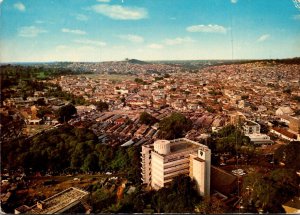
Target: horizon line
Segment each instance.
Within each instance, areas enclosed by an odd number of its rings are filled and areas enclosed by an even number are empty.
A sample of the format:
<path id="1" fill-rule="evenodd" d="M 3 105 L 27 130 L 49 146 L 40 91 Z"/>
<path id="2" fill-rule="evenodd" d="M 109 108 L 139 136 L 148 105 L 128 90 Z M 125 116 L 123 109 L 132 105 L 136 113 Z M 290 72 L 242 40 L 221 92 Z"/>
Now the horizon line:
<path id="1" fill-rule="evenodd" d="M 299 57 L 297 56 L 298 57 L 279 58 L 255 58 L 227 59 L 188 59 L 168 60 L 164 59 L 158 60 L 143 60 L 135 58 L 127 59 L 130 60 L 136 60 L 145 62 L 170 61 L 248 61 L 271 60 L 282 60 L 291 59 L 300 58 L 300 55 Z M 30 64 L 39 63 L 96 63 L 115 62 L 119 62 L 128 61 L 125 59 L 123 60 L 116 60 L 96 61 L 16 61 L 4 62 L 0 62 L 1 66 L 3 64 L 25 64 L 32 63 Z"/>

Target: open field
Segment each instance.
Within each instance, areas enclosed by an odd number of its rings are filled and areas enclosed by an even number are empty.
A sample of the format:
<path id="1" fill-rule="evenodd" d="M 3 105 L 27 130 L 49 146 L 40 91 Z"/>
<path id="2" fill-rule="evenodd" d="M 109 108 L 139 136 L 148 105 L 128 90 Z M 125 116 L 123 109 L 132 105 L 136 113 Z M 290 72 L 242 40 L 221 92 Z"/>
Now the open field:
<path id="1" fill-rule="evenodd" d="M 100 174 L 96 175 L 84 175 L 62 176 L 53 176 L 35 177 L 31 177 L 27 178 L 30 180 L 30 185 L 28 191 L 28 198 L 33 197 L 36 195 L 43 195 L 47 198 L 72 186 L 77 187 L 83 189 L 87 189 L 89 185 L 96 184 L 96 183 L 104 181 L 106 178 L 111 177 L 115 177 L 122 176 L 122 174 L 107 175 L 103 174 Z M 49 185 L 45 185 L 45 182 L 53 180 L 53 184 Z"/>

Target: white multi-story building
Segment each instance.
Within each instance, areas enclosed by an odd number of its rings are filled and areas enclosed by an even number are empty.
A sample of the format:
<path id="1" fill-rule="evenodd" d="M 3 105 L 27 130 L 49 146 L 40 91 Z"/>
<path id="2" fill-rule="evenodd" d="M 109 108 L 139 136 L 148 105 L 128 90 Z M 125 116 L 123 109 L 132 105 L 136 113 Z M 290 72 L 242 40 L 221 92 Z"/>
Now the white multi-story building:
<path id="1" fill-rule="evenodd" d="M 257 123 L 253 121 L 247 120 L 245 120 L 243 127 L 244 133 L 245 135 L 254 134 L 260 134 L 260 125 Z"/>
<path id="2" fill-rule="evenodd" d="M 263 144 L 272 144 L 273 142 L 268 135 L 260 133 L 261 126 L 256 122 L 248 120 L 245 120 L 244 124 L 243 125 L 243 129 L 245 136 L 247 136 L 249 137 L 251 142 L 258 145 Z"/>
<path id="3" fill-rule="evenodd" d="M 142 179 L 143 183 L 148 185 L 154 189 L 159 189 L 165 186 L 173 180 L 173 178 L 181 174 L 189 175 L 196 183 L 198 191 L 201 196 L 210 196 L 210 182 L 211 160 L 211 150 L 206 146 L 196 142 L 183 138 L 169 141 L 167 140 L 158 140 L 153 143 L 155 144 L 142 146 Z"/>

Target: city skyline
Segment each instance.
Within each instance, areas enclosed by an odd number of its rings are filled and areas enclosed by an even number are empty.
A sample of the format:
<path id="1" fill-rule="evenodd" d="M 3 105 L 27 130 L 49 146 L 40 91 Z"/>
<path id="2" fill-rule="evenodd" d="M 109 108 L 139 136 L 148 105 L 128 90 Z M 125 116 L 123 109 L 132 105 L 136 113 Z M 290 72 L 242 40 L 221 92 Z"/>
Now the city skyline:
<path id="1" fill-rule="evenodd" d="M 253 59 L 286 58 L 297 57 L 300 53 L 300 14 L 292 0 L 272 1 L 246 0 L 205 0 L 201 1 L 193 0 L 157 0 L 153 1 L 139 0 L 90 0 L 35 1 L 31 0 L 7 1 L 0 1 L 1 15 L 0 45 L 1 49 L 0 62 L 35 62 L 58 61 L 96 61 L 123 60 L 127 58 L 134 58 L 144 60 L 190 60 L 213 59 Z"/>

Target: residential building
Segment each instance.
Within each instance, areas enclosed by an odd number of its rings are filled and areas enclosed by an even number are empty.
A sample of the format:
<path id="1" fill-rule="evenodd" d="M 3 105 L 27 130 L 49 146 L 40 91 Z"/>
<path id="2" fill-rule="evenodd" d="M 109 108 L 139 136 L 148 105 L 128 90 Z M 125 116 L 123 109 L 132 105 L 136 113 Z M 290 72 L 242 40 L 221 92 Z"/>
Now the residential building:
<path id="1" fill-rule="evenodd" d="M 246 120 L 243 125 L 243 129 L 245 136 L 247 136 L 249 137 L 251 142 L 255 144 L 272 144 L 273 142 L 268 135 L 260 133 L 260 125 L 254 121 Z"/>
<path id="2" fill-rule="evenodd" d="M 253 121 L 247 120 L 246 120 L 243 125 L 243 130 L 245 135 L 254 134 L 259 134 L 260 132 L 260 125 L 257 123 Z"/>
<path id="3" fill-rule="evenodd" d="M 287 115 L 281 115 L 280 117 L 280 121 L 284 122 L 285 123 L 289 126 L 290 131 L 295 133 L 298 134 L 300 133 L 300 118 L 298 117 L 294 117 Z"/>
<path id="4" fill-rule="evenodd" d="M 278 116 L 286 114 L 287 115 L 293 115 L 294 114 L 293 110 L 289 107 L 279 107 L 276 111 L 276 115 Z"/>

